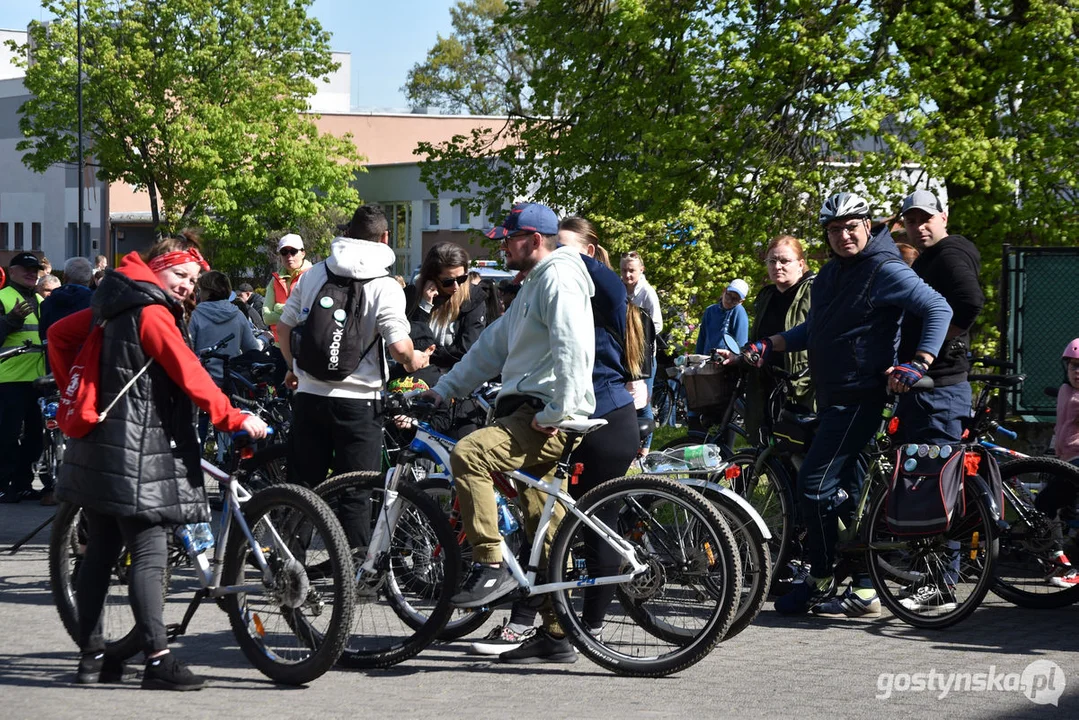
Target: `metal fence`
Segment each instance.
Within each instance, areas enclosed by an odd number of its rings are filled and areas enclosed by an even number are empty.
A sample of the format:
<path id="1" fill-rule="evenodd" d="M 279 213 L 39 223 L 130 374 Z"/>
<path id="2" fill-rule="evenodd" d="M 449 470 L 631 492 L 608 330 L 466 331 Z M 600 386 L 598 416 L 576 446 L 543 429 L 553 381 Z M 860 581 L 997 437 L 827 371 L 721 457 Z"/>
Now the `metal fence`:
<path id="1" fill-rule="evenodd" d="M 1026 375 L 1025 384 L 1009 398 L 1012 411 L 1031 421 L 1052 421 L 1055 416 L 1055 399 L 1046 395 L 1045 388 L 1057 388 L 1064 380 L 1060 359 L 1064 348 L 1069 341 L 1079 336 L 1079 248 L 1050 248 L 1003 246 L 1001 296 L 1002 303 L 1001 336 L 1005 358 L 1018 366 L 1015 371 Z"/>

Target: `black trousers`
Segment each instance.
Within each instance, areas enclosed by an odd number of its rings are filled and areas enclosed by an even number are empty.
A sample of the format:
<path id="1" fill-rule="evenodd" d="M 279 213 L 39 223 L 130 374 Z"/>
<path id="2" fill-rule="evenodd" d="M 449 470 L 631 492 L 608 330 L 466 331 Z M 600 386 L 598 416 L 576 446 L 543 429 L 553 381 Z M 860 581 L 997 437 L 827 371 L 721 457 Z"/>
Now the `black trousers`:
<path id="1" fill-rule="evenodd" d="M 33 478 L 33 465 L 40 458 L 43 447 L 43 428 L 40 408 L 37 403 L 39 395 L 30 382 L 0 383 L 0 492 L 17 493 L 31 489 Z"/>
<path id="2" fill-rule="evenodd" d="M 101 620 L 102 611 L 109 587 L 113 568 L 125 544 L 132 558 L 128 579 L 129 600 L 141 638 L 144 652 L 148 656 L 154 652 L 167 649 L 167 639 L 163 616 L 164 589 L 163 582 L 167 558 L 167 531 L 164 527 L 129 518 L 117 518 L 84 508 L 88 534 L 86 551 L 76 579 L 76 608 L 80 619 L 78 640 L 82 652 L 99 652 L 105 649 Z"/>
<path id="3" fill-rule="evenodd" d="M 298 392 L 293 399 L 293 420 L 289 437 L 288 469 L 289 482 L 313 488 L 325 480 L 332 470 L 334 475 L 356 471 L 377 471 L 381 469 L 382 423 L 381 401 L 377 400 L 327 397 Z M 371 525 L 370 494 L 366 492 L 350 492 L 341 496 L 335 510 L 352 547 L 365 547 L 370 537 Z"/>

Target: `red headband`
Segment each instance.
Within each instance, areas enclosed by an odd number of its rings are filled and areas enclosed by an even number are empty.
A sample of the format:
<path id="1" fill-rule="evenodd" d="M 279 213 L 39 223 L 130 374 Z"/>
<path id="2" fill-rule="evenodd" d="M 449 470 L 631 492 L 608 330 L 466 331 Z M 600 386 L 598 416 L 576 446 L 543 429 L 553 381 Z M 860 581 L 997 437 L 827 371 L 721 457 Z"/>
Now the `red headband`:
<path id="1" fill-rule="evenodd" d="M 197 248 L 191 248 L 186 251 L 175 251 L 163 254 L 152 259 L 148 262 L 149 269 L 155 273 L 160 272 L 170 267 L 191 262 L 197 263 L 202 269 L 206 271 L 210 270 L 210 266 L 201 254 Z"/>

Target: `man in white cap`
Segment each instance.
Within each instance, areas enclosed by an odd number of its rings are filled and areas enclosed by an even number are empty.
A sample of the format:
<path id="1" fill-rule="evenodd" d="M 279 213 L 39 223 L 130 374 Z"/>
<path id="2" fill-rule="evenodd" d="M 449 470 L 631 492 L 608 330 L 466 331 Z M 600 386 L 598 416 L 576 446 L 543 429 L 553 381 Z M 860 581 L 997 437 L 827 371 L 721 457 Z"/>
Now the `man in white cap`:
<path id="1" fill-rule="evenodd" d="M 708 307 L 701 318 L 695 351 L 699 354 L 708 354 L 714 349 L 728 347 L 723 341 L 725 335 L 730 334 L 740 348 L 748 341 L 749 321 L 743 305 L 749 290 L 748 284 L 743 279 L 733 279 L 719 302 Z"/>
<path id="2" fill-rule="evenodd" d="M 278 241 L 277 250 L 282 266 L 283 273 L 273 273 L 266 287 L 266 299 L 263 309 L 263 321 L 274 334 L 275 340 L 278 340 L 276 327 L 295 281 L 313 265 L 306 259 L 303 240 L 298 234 L 290 233 L 285 235 Z"/>

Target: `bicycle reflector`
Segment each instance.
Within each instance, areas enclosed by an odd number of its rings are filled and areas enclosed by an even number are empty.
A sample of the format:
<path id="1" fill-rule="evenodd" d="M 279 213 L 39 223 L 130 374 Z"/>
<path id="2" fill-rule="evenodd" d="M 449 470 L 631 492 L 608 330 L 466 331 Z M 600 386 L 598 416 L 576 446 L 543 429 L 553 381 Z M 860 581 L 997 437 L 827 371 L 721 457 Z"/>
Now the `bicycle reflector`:
<path id="1" fill-rule="evenodd" d="M 577 485 L 579 481 L 579 477 L 583 472 L 584 467 L 583 463 L 575 463 L 572 467 L 570 485 Z"/>
<path id="2" fill-rule="evenodd" d="M 247 460 L 252 458 L 254 455 L 254 449 L 250 446 L 246 446 L 248 447 L 241 448 L 239 452 L 241 459 Z"/>
<path id="3" fill-rule="evenodd" d="M 899 425 L 899 418 L 894 416 L 890 420 L 887 427 L 887 435 L 894 435 L 898 431 Z"/>
<path id="4" fill-rule="evenodd" d="M 731 481 L 739 478 L 741 474 L 741 470 L 740 466 L 731 464 L 733 465 L 728 466 L 724 472 L 724 476 L 727 481 Z"/>

